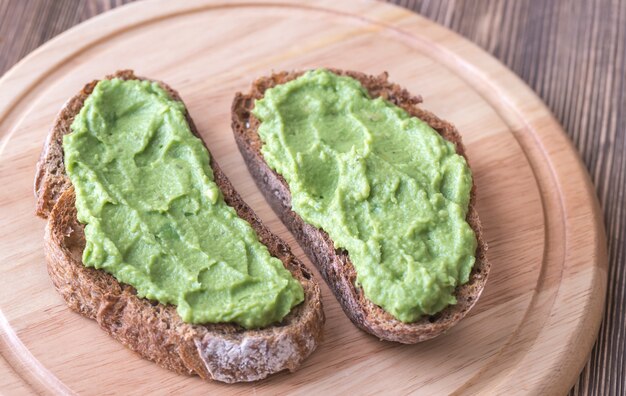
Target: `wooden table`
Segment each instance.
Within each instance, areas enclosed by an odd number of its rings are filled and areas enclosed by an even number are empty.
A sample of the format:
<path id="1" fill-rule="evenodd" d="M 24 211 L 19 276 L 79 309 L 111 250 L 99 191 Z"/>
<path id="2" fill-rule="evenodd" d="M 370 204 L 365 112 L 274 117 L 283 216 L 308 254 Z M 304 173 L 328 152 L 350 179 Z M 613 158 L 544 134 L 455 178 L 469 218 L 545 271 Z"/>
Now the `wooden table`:
<path id="1" fill-rule="evenodd" d="M 524 79 L 544 100 L 568 133 L 581 154 L 594 182 L 604 213 L 608 239 L 609 265 L 609 282 L 605 316 L 596 345 L 588 363 L 571 393 L 601 395 L 626 393 L 626 184 L 626 113 L 618 111 L 626 108 L 625 82 L 626 68 L 626 2 L 612 1 L 541 1 L 519 0 L 511 3 L 504 0 L 472 1 L 396 1 L 397 4 L 413 10 L 458 32 L 483 47 Z M 81 21 L 130 1 L 124 0 L 0 0 L 0 75 L 42 43 Z"/>

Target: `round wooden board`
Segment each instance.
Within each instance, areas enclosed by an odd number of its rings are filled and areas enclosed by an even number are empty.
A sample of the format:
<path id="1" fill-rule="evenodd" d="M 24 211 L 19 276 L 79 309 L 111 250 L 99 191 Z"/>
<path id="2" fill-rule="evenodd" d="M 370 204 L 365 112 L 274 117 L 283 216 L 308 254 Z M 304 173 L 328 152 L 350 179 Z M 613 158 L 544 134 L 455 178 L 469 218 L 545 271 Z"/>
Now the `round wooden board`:
<path id="1" fill-rule="evenodd" d="M 570 142 L 545 106 L 513 73 L 465 39 L 412 13 L 383 3 L 323 1 L 315 3 L 244 1 L 196 1 L 176 2 L 155 0 L 126 6 L 82 24 L 44 45 L 7 73 L 0 82 L 0 263 L 0 389 L 83 394 L 124 393 L 274 393 L 303 392 L 330 393 L 395 391 L 428 394 L 488 392 L 546 394 L 567 392 L 582 368 L 596 336 L 601 317 L 606 285 L 605 238 L 599 208 L 588 176 Z M 242 195 L 274 232 L 284 238 L 312 269 L 308 260 L 258 192 L 237 151 L 230 128 L 230 104 L 235 92 L 246 90 L 252 80 L 273 70 L 310 68 L 323 65 L 375 74 L 388 70 L 391 80 L 424 97 L 423 107 L 456 124 L 463 137 L 478 186 L 478 208 L 490 248 L 491 276 L 482 297 L 468 317 L 445 335 L 421 344 L 409 346 L 379 341 L 353 327 L 326 286 L 322 287 L 326 315 L 325 340 L 297 373 L 283 373 L 254 384 L 225 385 L 177 375 L 134 355 L 99 329 L 97 324 L 68 310 L 46 274 L 42 245 L 44 221 L 34 216 L 33 182 L 35 163 L 57 110 L 87 82 L 122 68 L 131 68 L 141 75 L 165 81 L 179 91 L 200 131 L 222 168 Z"/>

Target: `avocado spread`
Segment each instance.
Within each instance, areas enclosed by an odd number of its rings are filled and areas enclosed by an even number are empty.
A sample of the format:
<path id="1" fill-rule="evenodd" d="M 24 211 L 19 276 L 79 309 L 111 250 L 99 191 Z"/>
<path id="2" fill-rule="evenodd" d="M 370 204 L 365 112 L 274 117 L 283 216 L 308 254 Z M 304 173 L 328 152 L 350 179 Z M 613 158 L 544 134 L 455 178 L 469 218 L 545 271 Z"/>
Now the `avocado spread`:
<path id="1" fill-rule="evenodd" d="M 138 296 L 176 305 L 177 312 L 185 322 L 194 323 L 234 322 L 246 328 L 262 327 L 281 320 L 296 305 L 303 301 L 303 288 L 278 259 L 271 256 L 248 222 L 238 217 L 234 209 L 226 204 L 214 178 L 208 153 L 200 140 L 191 133 L 183 104 L 172 99 L 156 82 L 113 79 L 99 82 L 71 125 L 72 132 L 63 138 L 66 170 L 75 189 L 78 220 L 85 225 L 86 246 L 83 255 L 83 264 L 111 273 L 118 281 L 134 286 Z"/>
<path id="2" fill-rule="evenodd" d="M 466 219 L 473 177 L 464 158 L 456 153 L 454 145 L 444 139 L 426 123 L 381 98 L 371 99 L 366 90 L 357 80 L 321 69 L 308 72 L 296 79 L 265 91 L 263 98 L 255 102 L 254 114 L 261 122 L 258 131 L 263 143 L 261 151 L 269 166 L 284 177 L 289 186 L 292 197 L 292 208 L 306 222 L 327 232 L 337 248 L 346 249 L 357 273 L 357 282 L 367 298 L 401 321 L 412 322 L 424 315 L 435 314 L 450 304 L 455 304 L 454 290 L 456 286 L 467 282 L 475 260 L 476 238 Z"/>

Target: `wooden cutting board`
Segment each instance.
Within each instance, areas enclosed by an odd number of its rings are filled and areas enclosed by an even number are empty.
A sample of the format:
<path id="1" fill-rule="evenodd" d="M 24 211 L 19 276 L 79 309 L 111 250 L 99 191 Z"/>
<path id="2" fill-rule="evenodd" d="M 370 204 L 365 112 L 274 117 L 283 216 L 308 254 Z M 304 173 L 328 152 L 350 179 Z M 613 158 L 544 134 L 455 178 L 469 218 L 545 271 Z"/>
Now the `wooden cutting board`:
<path id="1" fill-rule="evenodd" d="M 373 2 L 219 1 L 156 1 L 129 5 L 93 19 L 59 36 L 27 57 L 0 80 L 0 351 L 0 387 L 3 391 L 95 394 L 116 393 L 287 393 L 292 392 L 341 393 L 413 392 L 422 394 L 523 393 L 540 394 L 563 393 L 571 387 L 585 362 L 599 328 L 605 294 L 607 267 L 603 224 L 592 184 L 574 148 L 548 110 L 527 86 L 505 67 L 465 39 L 425 19 L 394 6 Z M 224 385 L 176 375 L 134 355 L 99 329 L 96 323 L 69 311 L 53 288 L 46 272 L 42 244 L 45 221 L 34 216 L 33 176 L 42 144 L 57 110 L 87 82 L 122 68 L 134 68 L 138 74 L 167 82 L 181 93 L 203 137 L 233 184 L 271 229 L 289 242 L 296 253 L 311 267 L 289 232 L 278 220 L 255 187 L 236 148 L 229 125 L 230 104 L 235 92 L 246 90 L 253 79 L 275 70 L 310 68 L 325 66 L 357 70 L 372 74 L 388 71 L 391 79 L 424 98 L 423 107 L 456 124 L 462 134 L 478 188 L 478 208 L 490 248 L 491 274 L 484 294 L 469 316 L 445 335 L 428 342 L 411 346 L 382 342 L 353 327 L 326 286 L 322 288 L 326 315 L 325 340 L 297 373 L 283 373 L 254 384 Z"/>

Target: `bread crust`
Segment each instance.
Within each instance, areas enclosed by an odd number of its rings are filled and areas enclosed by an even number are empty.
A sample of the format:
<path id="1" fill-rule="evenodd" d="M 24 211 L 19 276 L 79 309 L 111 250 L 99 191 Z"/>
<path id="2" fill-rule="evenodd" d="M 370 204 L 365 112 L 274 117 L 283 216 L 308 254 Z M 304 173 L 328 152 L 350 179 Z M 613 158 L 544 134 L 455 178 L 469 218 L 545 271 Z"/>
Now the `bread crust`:
<path id="1" fill-rule="evenodd" d="M 183 322 L 172 305 L 164 305 L 138 296 L 132 286 L 121 284 L 112 276 L 104 271 L 86 267 L 82 263 L 82 254 L 85 244 L 83 227 L 76 218 L 75 197 L 74 190 L 65 172 L 63 161 L 62 136 L 70 132 L 71 123 L 98 82 L 93 80 L 64 105 L 53 125 L 38 163 L 35 181 L 36 215 L 48 218 L 44 241 L 48 272 L 56 288 L 71 309 L 91 319 L 96 320 L 102 329 L 133 351 L 163 367 L 181 374 L 198 375 L 204 379 L 228 382 L 254 381 L 283 370 L 295 371 L 321 341 L 324 317 L 319 286 L 310 273 L 292 253 L 287 245 L 264 226 L 256 215 L 243 201 L 219 167 L 212 155 L 210 164 L 213 170 L 216 183 L 222 192 L 226 203 L 234 208 L 239 216 L 250 223 L 273 256 L 278 257 L 304 288 L 305 301 L 297 306 L 278 324 L 261 329 L 247 330 L 235 324 L 217 324 L 195 325 Z M 122 70 L 105 78 L 138 79 L 131 70 Z M 162 82 L 158 82 L 173 99 L 182 101 L 177 92 Z M 187 120 L 193 133 L 200 137 L 188 113 Z"/>
<path id="2" fill-rule="evenodd" d="M 247 94 L 237 93 L 232 104 L 232 129 L 239 149 L 256 183 L 274 210 L 294 235 L 306 254 L 318 269 L 341 305 L 345 313 L 357 327 L 381 339 L 409 344 L 425 341 L 443 333 L 461 320 L 474 305 L 484 288 L 490 268 L 486 255 L 487 245 L 484 239 L 481 223 L 475 208 L 476 186 L 472 186 L 467 220 L 477 237 L 476 262 L 471 273 L 469 282 L 456 288 L 455 293 L 457 304 L 449 306 L 436 315 L 423 317 L 414 323 L 403 323 L 366 298 L 361 288 L 355 286 L 356 272 L 347 252 L 336 248 L 326 232 L 304 222 L 298 214 L 291 210 L 291 195 L 285 179 L 268 167 L 261 153 L 262 142 L 258 134 L 259 120 L 251 113 L 255 100 L 262 98 L 267 89 L 290 81 L 302 75 L 304 71 L 285 71 L 262 77 L 253 82 L 251 89 Z M 372 98 L 382 97 L 405 110 L 410 114 L 426 122 L 444 138 L 455 144 L 457 153 L 467 159 L 460 135 L 453 125 L 418 107 L 422 101 L 421 97 L 412 95 L 406 90 L 388 81 L 388 76 L 386 72 L 378 76 L 371 76 L 359 72 L 330 69 L 334 73 L 355 78 L 367 89 Z"/>

